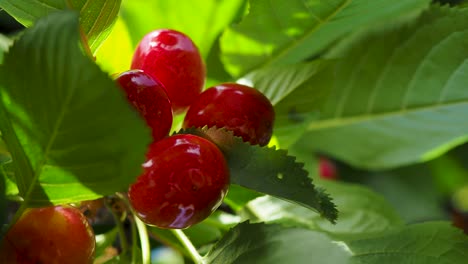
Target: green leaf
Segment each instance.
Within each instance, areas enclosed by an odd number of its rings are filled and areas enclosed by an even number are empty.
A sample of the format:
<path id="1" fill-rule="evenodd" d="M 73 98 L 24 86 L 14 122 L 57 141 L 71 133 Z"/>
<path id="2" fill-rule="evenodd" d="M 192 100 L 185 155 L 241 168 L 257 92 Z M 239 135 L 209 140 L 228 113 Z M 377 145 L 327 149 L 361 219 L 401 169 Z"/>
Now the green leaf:
<path id="1" fill-rule="evenodd" d="M 248 202 L 258 197 L 262 196 L 263 195 L 250 189 L 245 188 L 235 184 L 231 184 L 229 188 L 228 195 L 225 197 L 224 202 L 232 208 L 233 210 L 238 211 L 242 209 Z"/>
<path id="2" fill-rule="evenodd" d="M 0 165 L 0 227 L 2 227 L 6 222 L 7 214 L 6 205 L 6 201 L 7 201 L 5 196 L 6 187 L 5 180 L 6 176 L 4 174 L 4 170 L 2 169 L 2 165 Z M 0 241 L 3 240 L 3 233 L 1 229 L 0 230 Z"/>
<path id="3" fill-rule="evenodd" d="M 2 34 L 0 34 L 0 64 L 2 64 L 5 51 L 6 52 L 7 52 L 12 43 L 12 40 Z"/>
<path id="4" fill-rule="evenodd" d="M 295 228 L 285 228 L 279 225 L 251 224 L 244 222 L 235 227 L 220 240 L 209 253 L 206 258 L 207 262 L 211 264 L 215 264 L 220 263 L 224 264 L 239 263 L 245 264 L 252 263 L 259 264 L 263 263 L 267 264 L 282 263 L 310 263 L 333 264 L 346 263 L 350 256 L 350 252 L 345 251 L 343 247 L 332 241 L 325 235 L 311 230 Z"/>
<path id="5" fill-rule="evenodd" d="M 22 0 L 0 0 L 0 7 L 22 24 L 25 26 L 30 27 L 36 20 L 49 14 L 60 9 L 64 9 L 66 6 L 66 0 L 40 0 L 36 1 Z"/>
<path id="6" fill-rule="evenodd" d="M 441 193 L 445 195 L 451 195 L 461 186 L 468 183 L 468 171 L 464 165 L 465 155 L 462 156 L 457 159 L 456 153 L 448 153 L 437 158 L 428 163 L 435 180 L 436 181 Z"/>
<path id="7" fill-rule="evenodd" d="M 115 21 L 120 8 L 121 0 L 37 0 L 33 1 L 27 0 L 0 0 L 0 7 L 6 11 L 22 24 L 28 27 L 32 26 L 37 20 L 50 14 L 57 11 L 69 8 L 76 10 L 80 10 L 80 24 L 88 39 L 88 44 L 94 53 L 110 32 L 112 26 Z"/>
<path id="8" fill-rule="evenodd" d="M 308 63 L 302 63 L 286 66 L 273 66 L 253 71 L 238 81 L 252 86 L 259 90 L 266 95 L 275 107 L 275 120 L 274 133 L 282 147 L 287 147 L 296 141 L 305 131 L 309 123 L 317 118 L 319 113 L 320 107 L 327 95 L 327 91 L 321 87 L 315 87 L 316 80 L 315 76 L 332 65 L 331 61 L 316 60 Z M 323 74 L 318 76 L 322 77 Z"/>
<path id="9" fill-rule="evenodd" d="M 300 206 L 267 196 L 255 199 L 247 205 L 245 210 L 249 212 L 254 216 L 253 220 L 268 222 L 281 223 L 287 226 L 293 226 L 306 228 L 328 233 L 331 236 L 341 238 L 349 238 L 377 233 L 400 227 L 404 224 L 401 219 L 389 203 L 383 199 L 383 197 L 368 189 L 357 185 L 333 182 L 322 182 L 321 186 L 325 187 L 333 198 L 339 212 L 339 219 L 335 225 L 331 224 L 305 208 Z"/>
<path id="10" fill-rule="evenodd" d="M 465 264 L 468 259 L 468 237 L 459 230 L 452 227 L 447 223 L 441 222 L 427 222 L 406 227 L 396 231 L 392 231 L 375 237 L 352 241 L 347 244 L 354 255 L 350 263 L 398 263 L 403 264 L 410 263 L 415 264 L 419 263 L 424 264 Z"/>
<path id="11" fill-rule="evenodd" d="M 218 36 L 236 17 L 239 11 L 243 8 L 245 0 L 210 0 L 174 1 L 159 0 L 147 1 L 140 1 L 128 0 L 123 2 L 122 7 L 122 15 L 127 23 L 133 40 L 135 44 L 139 42 L 144 35 L 156 29 L 165 28 L 169 28 L 183 32 L 191 38 L 198 47 L 203 57 L 207 58 L 212 45 Z"/>
<path id="12" fill-rule="evenodd" d="M 216 244 L 206 257 L 208 263 L 315 263 L 331 263 L 335 264 L 354 263 L 372 263 L 433 264 L 464 264 L 468 258 L 468 237 L 459 230 L 444 222 L 429 222 L 405 227 L 358 239 L 350 239 L 343 241 L 334 241 L 322 233 L 306 229 L 292 228 L 286 228 L 280 225 L 252 224 L 244 222 L 231 230 Z"/>
<path id="13" fill-rule="evenodd" d="M 71 0 L 73 9 L 80 10 L 80 24 L 88 39 L 88 44 L 92 52 L 95 53 L 103 42 L 111 32 L 111 30 L 117 18 L 122 0 Z"/>
<path id="14" fill-rule="evenodd" d="M 401 28 L 372 34 L 351 45 L 334 52 L 334 56 L 342 58 L 331 71 L 335 77 L 331 80 L 324 78 L 317 78 L 316 86 L 329 91 L 329 95 L 321 110 L 320 119 L 310 123 L 307 128 L 308 132 L 301 137 L 293 147 L 301 149 L 316 150 L 327 153 L 355 166 L 374 169 L 395 167 L 410 163 L 424 161 L 435 157 L 468 139 L 468 124 L 465 119 L 465 114 L 468 110 L 468 91 L 465 85 L 468 81 L 468 9 L 452 9 L 435 6 L 413 23 Z"/>
<path id="15" fill-rule="evenodd" d="M 281 1 L 251 0 L 249 13 L 240 24 L 231 27 L 224 32 L 221 41 L 221 46 L 223 53 L 223 58 L 229 72 L 236 77 L 242 76 L 255 69 L 265 66 L 291 64 L 302 61 L 321 52 L 329 45 L 346 34 L 374 24 L 418 13 L 429 4 L 430 0 L 401 1 L 397 2 L 388 0 L 339 0 L 331 1 L 299 0 Z"/>
<path id="16" fill-rule="evenodd" d="M 246 82 L 247 84 L 251 84 L 265 95 L 274 106 L 283 100 L 295 90 L 302 86 L 308 80 L 317 73 L 324 63 L 324 61 L 317 61 L 319 60 L 306 63 L 300 63 L 288 66 L 274 66 L 257 70 L 250 73 L 241 79 L 241 82 Z"/>
<path id="17" fill-rule="evenodd" d="M 121 73 L 130 69 L 130 64 L 132 59 L 133 53 L 133 46 L 130 38 L 130 34 L 128 30 L 127 26 L 123 20 L 119 17 L 117 19 L 112 31 L 108 37 L 103 43 L 99 49 L 96 54 L 96 62 L 102 69 L 110 74 L 116 74 Z"/>
<path id="18" fill-rule="evenodd" d="M 0 165 L 0 172 L 4 178 L 5 184 L 5 192 L 4 192 L 6 197 L 12 199 L 16 199 L 18 198 L 19 192 L 18 187 L 15 181 L 14 170 L 12 162 L 10 161 Z M 11 156 L 7 158 L 11 159 Z"/>
<path id="19" fill-rule="evenodd" d="M 385 197 L 388 202 L 393 206 L 406 223 L 414 223 L 424 221 L 428 219 L 447 219 L 447 210 L 440 204 L 448 197 L 448 193 L 444 195 L 437 187 L 433 179 L 435 175 L 429 169 L 430 164 L 420 164 L 389 171 L 383 171 L 371 173 L 367 178 L 361 177 L 360 179 L 364 184 Z M 451 168 L 447 166 L 444 176 L 451 178 Z"/>
<path id="20" fill-rule="evenodd" d="M 150 141 L 150 134 L 145 124 L 138 114 L 127 101 L 121 89 L 85 55 L 79 47 L 78 14 L 71 11 L 55 13 L 38 21 L 34 27 L 25 31 L 21 38 L 11 47 L 0 70 L 0 129 L 13 159 L 14 171 L 20 194 L 28 205 L 37 205 L 67 203 L 95 199 L 101 196 L 124 190 L 140 172 L 147 145 Z"/>
<path id="21" fill-rule="evenodd" d="M 263 193 L 275 196 L 288 201 L 296 203 L 318 212 L 327 219 L 334 223 L 337 216 L 337 212 L 335 206 L 328 195 L 321 189 L 316 188 L 309 177 L 307 172 L 303 168 L 304 164 L 295 162 L 295 157 L 287 156 L 287 151 L 253 145 L 242 141 L 241 137 L 234 137 L 232 133 L 223 129 L 211 128 L 203 128 L 199 129 L 187 129 L 178 133 L 189 133 L 198 135 L 206 138 L 217 144 L 224 153 L 230 169 L 231 183 Z"/>

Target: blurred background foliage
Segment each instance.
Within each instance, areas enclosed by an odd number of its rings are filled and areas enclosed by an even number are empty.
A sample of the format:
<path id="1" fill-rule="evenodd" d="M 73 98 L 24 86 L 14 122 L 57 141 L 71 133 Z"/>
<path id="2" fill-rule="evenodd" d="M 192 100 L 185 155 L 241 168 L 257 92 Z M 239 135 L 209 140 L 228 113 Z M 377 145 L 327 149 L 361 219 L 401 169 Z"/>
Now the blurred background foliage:
<path id="1" fill-rule="evenodd" d="M 463 144 L 432 160 L 423 163 L 406 166 L 395 169 L 371 171 L 355 168 L 341 161 L 328 157 L 336 165 L 338 181 L 362 184 L 384 196 L 406 223 L 415 223 L 433 220 L 449 220 L 468 231 L 468 144 Z M 243 17 L 246 9 L 246 1 L 239 0 L 227 1 L 209 12 L 216 12 L 222 15 L 224 10 L 239 10 L 232 15 L 220 20 L 219 24 L 212 25 L 208 15 L 201 14 L 195 22 L 192 17 L 177 17 L 165 15 L 177 5 L 176 1 L 151 1 L 153 7 L 147 10 L 140 10 L 139 5 L 143 0 L 123 0 L 119 16 L 109 37 L 103 44 L 96 54 L 97 63 L 111 75 L 128 69 L 134 49 L 143 35 L 153 29 L 168 27 L 182 31 L 192 37 L 199 47 L 209 68 L 207 86 L 220 82 L 235 80 L 223 68 L 219 55 L 219 38 L 224 28 Z M 177 252 L 161 245 L 170 245 L 177 248 L 177 242 L 166 233 L 152 230 L 154 236 L 160 240 L 152 240 L 154 248 L 153 263 L 183 263 L 184 256 Z M 296 150 L 293 154 L 302 162 L 311 173 L 311 177 L 320 181 L 319 165 L 317 161 L 318 153 Z M 0 33 L 12 36 L 24 28 L 5 12 L 0 10 Z M 207 241 L 199 241 L 199 245 L 208 244 L 222 236 L 218 229 L 201 225 L 187 231 L 195 239 L 201 238 L 196 233 L 211 234 Z M 453 5 L 466 5 L 468 1 L 458 0 L 439 0 L 434 2 Z M 193 6 L 187 5 L 179 6 L 179 12 L 193 12 L 194 6 L 204 1 L 193 1 Z M 103 227 L 100 235 L 105 243 L 106 235 L 112 234 L 112 230 Z M 219 214 L 209 218 L 212 223 L 219 221 Z M 200 32 L 196 28 L 207 28 L 211 29 Z M 119 50 L 119 56 L 115 56 L 114 50 Z M 4 184 L 2 181 L 0 185 L 2 189 Z M 2 203 L 0 207 L 6 207 Z M 111 221 L 105 221 L 108 225 Z"/>

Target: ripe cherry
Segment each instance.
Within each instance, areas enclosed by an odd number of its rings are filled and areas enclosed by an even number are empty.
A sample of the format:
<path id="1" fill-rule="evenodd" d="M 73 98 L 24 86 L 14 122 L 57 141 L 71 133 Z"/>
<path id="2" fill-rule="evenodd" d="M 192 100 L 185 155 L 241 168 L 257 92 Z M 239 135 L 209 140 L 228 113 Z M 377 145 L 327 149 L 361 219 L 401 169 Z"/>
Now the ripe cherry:
<path id="1" fill-rule="evenodd" d="M 233 131 L 234 135 L 242 137 L 245 142 L 249 142 L 254 145 L 258 144 L 261 146 L 267 145 L 271 137 L 274 123 L 275 115 L 273 107 L 267 97 L 257 90 L 248 86 L 234 83 L 225 83 L 210 88 L 204 91 L 190 107 L 185 117 L 183 125 L 184 128 L 209 126 L 225 127 L 227 129 Z"/>
<path id="2" fill-rule="evenodd" d="M 163 228 L 172 228 L 183 229 L 200 222 L 209 216 L 214 210 L 218 208 L 227 193 L 229 182 L 229 170 L 223 155 L 216 145 L 205 139 L 194 135 L 175 135 L 154 143 L 150 145 L 148 159 L 143 165 L 144 171 L 130 187 L 128 193 L 129 199 L 137 215 L 145 223 Z"/>
<path id="3" fill-rule="evenodd" d="M 95 239 L 93 231 L 87 221 L 86 217 L 76 208 L 68 206 L 56 206 L 52 207 L 27 209 L 7 233 L 1 244 L 0 251 L 0 260 L 5 261 L 4 263 L 40 263 L 61 264 L 65 263 L 70 264 L 78 264 L 93 263 L 95 248 Z"/>
<path id="4" fill-rule="evenodd" d="M 194 100 L 200 93 L 204 86 L 206 71 L 205 65 L 198 49 L 189 37 L 178 31 L 166 29 L 162 29 L 153 31 L 144 36 L 138 45 L 134 54 L 131 66 L 132 69 L 141 69 L 160 81 L 164 85 L 172 103 L 174 114 L 182 113 Z"/>
<path id="5" fill-rule="evenodd" d="M 141 70 L 130 70 L 119 75 L 116 80 L 120 86 L 124 89 L 127 95 L 127 98 L 140 113 L 146 121 L 146 122 L 150 128 L 151 126 L 153 139 L 157 141 L 167 136 L 172 126 L 173 116 L 171 103 L 166 92 L 162 84 Z"/>
<path id="6" fill-rule="evenodd" d="M 319 164 L 319 174 L 320 178 L 328 180 L 335 180 L 338 178 L 338 174 L 336 166 L 333 161 L 326 157 L 322 156 L 320 156 L 318 166 Z"/>

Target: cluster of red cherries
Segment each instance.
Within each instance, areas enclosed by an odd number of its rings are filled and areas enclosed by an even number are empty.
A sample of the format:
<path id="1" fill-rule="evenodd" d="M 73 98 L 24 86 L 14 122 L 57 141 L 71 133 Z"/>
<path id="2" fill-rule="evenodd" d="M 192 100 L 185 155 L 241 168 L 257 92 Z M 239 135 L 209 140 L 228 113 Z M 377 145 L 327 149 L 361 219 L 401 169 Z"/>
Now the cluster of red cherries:
<path id="1" fill-rule="evenodd" d="M 217 145 L 206 139 L 192 134 L 181 134 L 169 136 L 173 121 L 173 115 L 186 113 L 183 128 L 219 127 L 229 130 L 235 135 L 252 144 L 266 145 L 271 138 L 274 119 L 274 110 L 268 99 L 254 88 L 234 83 L 225 83 L 203 90 L 205 81 L 206 68 L 198 50 L 190 38 L 182 33 L 172 30 L 164 29 L 151 32 L 142 39 L 135 52 L 130 70 L 122 73 L 116 77 L 117 84 L 124 90 L 128 100 L 140 114 L 152 131 L 153 142 L 149 146 L 143 166 L 143 172 L 129 188 L 128 197 L 136 215 L 145 223 L 162 228 L 186 228 L 202 221 L 219 207 L 227 193 L 230 181 L 229 169 L 223 154 Z M 41 208 L 31 208 L 26 210 L 14 225 L 10 228 L 0 244 L 0 260 L 9 263 L 93 263 L 96 243 L 93 231 L 86 218 L 78 208 L 66 205 Z"/>
<path id="2" fill-rule="evenodd" d="M 205 65 L 197 47 L 189 37 L 178 31 L 164 29 L 151 32 L 144 37 L 138 45 L 133 57 L 131 70 L 121 73 L 115 80 L 125 91 L 128 99 L 138 111 L 152 130 L 153 142 L 149 147 L 143 167 L 144 171 L 130 187 L 128 193 L 129 200 L 135 212 L 141 220 L 148 224 L 163 228 L 186 228 L 202 221 L 219 207 L 227 193 L 230 181 L 229 169 L 223 154 L 215 144 L 204 138 L 189 134 L 180 134 L 168 136 L 171 130 L 174 115 L 186 113 L 182 128 L 218 127 L 229 130 L 247 142 L 264 146 L 270 141 L 275 116 L 272 104 L 262 93 L 251 87 L 235 83 L 223 83 L 207 89 L 203 91 L 206 74 Z"/>

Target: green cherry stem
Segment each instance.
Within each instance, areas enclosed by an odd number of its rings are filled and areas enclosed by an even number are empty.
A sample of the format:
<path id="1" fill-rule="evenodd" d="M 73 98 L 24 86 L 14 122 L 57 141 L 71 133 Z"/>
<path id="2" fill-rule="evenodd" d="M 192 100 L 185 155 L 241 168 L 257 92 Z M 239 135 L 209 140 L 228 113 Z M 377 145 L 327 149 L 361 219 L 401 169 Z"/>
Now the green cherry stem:
<path id="1" fill-rule="evenodd" d="M 122 252 L 127 252 L 129 248 L 127 238 L 125 235 L 125 229 L 122 223 L 122 220 L 116 213 L 113 209 L 110 201 L 111 197 L 105 197 L 104 199 L 104 203 L 106 207 L 111 213 L 114 219 L 119 235 L 120 243 L 122 250 Z"/>
<path id="2" fill-rule="evenodd" d="M 150 246 L 149 237 L 146 226 L 138 217 L 134 215 L 134 220 L 136 224 L 140 240 L 142 252 L 142 260 L 143 264 L 150 264 L 151 255 Z"/>
<path id="3" fill-rule="evenodd" d="M 142 252 L 142 264 L 151 264 L 151 252 L 150 248 L 149 235 L 146 226 L 136 215 L 128 199 L 126 194 L 118 192 L 116 194 L 125 204 L 130 212 L 132 212 L 134 224 L 133 225 L 136 225 L 140 241 L 141 248 Z M 132 253 L 132 260 L 135 261 L 136 253 L 134 250 Z M 136 233 L 133 226 L 132 226 L 132 234 Z M 133 241 L 135 241 L 135 237 L 133 234 Z"/>
<path id="4" fill-rule="evenodd" d="M 190 240 L 181 229 L 172 229 L 171 231 L 179 240 L 187 250 L 194 263 L 199 264 L 204 264 L 205 262 L 202 256 L 200 255 L 195 247 Z"/>

